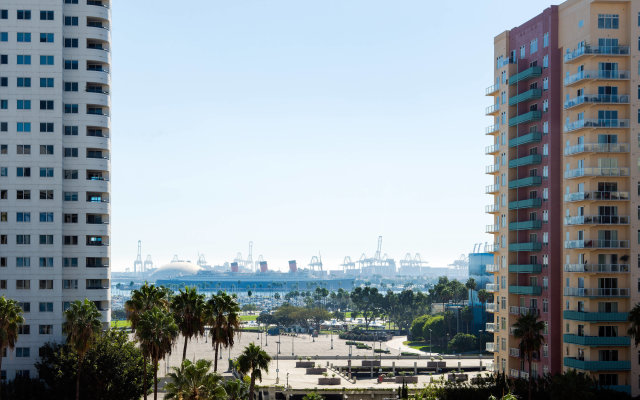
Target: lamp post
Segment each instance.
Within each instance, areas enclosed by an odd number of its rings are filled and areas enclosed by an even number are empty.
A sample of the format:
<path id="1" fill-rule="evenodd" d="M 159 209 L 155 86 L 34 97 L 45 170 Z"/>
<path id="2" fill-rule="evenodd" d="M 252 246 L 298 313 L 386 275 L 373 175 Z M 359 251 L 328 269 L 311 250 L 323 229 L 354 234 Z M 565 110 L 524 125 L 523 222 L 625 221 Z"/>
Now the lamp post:
<path id="1" fill-rule="evenodd" d="M 479 330 L 479 335 L 480 349 L 480 354 L 484 353 L 483 352 L 483 347 L 482 338 L 484 330 Z"/>
<path id="2" fill-rule="evenodd" d="M 296 336 L 292 336 L 292 356 L 296 355 L 294 353 L 294 337 Z"/>
<path id="3" fill-rule="evenodd" d="M 278 348 L 278 349 L 277 353 L 280 354 L 280 350 L 281 336 L 281 332 L 279 328 Z"/>
<path id="4" fill-rule="evenodd" d="M 287 372 L 286 379 L 286 385 L 287 389 L 289 387 L 288 382 L 289 372 Z"/>
<path id="5" fill-rule="evenodd" d="M 331 338 L 331 349 L 332 351 L 334 347 L 333 346 L 333 330 L 332 328 L 330 332 Z"/>
<path id="6" fill-rule="evenodd" d="M 266 325 L 265 328 L 265 347 L 269 346 L 268 345 L 268 325 Z"/>
<path id="7" fill-rule="evenodd" d="M 429 345 L 429 351 L 431 357 L 433 353 L 432 352 L 432 329 L 429 329 L 430 334 Z"/>

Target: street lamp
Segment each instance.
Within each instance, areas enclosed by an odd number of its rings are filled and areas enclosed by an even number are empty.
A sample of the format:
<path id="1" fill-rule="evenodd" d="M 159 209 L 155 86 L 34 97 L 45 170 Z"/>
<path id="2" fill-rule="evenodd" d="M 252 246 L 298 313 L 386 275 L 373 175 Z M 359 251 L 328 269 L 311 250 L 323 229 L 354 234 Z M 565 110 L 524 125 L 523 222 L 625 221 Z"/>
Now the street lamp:
<path id="1" fill-rule="evenodd" d="M 482 338 L 484 330 L 479 330 L 479 335 L 480 349 L 480 354 L 484 353 L 483 352 L 483 349 Z"/>
<path id="2" fill-rule="evenodd" d="M 333 330 L 332 328 L 330 332 L 331 338 L 331 348 L 333 351 Z"/>
<path id="3" fill-rule="evenodd" d="M 432 350 L 432 329 L 429 329 L 430 334 L 429 345 L 429 349 L 430 355 L 431 357 L 433 353 Z"/>
<path id="4" fill-rule="evenodd" d="M 286 385 L 287 389 L 289 387 L 288 382 L 289 372 L 287 372 L 286 379 Z"/>
<path id="5" fill-rule="evenodd" d="M 281 336 L 281 332 L 279 328 L 279 334 L 278 345 L 278 349 L 277 353 L 280 354 L 280 350 Z"/>
<path id="6" fill-rule="evenodd" d="M 294 353 L 294 337 L 296 336 L 292 336 L 292 356 L 296 355 Z"/>

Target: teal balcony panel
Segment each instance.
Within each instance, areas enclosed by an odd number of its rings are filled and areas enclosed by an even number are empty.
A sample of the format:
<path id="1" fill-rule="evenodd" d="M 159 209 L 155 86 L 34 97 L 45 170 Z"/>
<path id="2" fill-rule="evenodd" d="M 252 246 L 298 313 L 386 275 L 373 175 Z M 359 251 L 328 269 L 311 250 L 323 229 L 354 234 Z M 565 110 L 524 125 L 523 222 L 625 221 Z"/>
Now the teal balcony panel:
<path id="1" fill-rule="evenodd" d="M 601 385 L 600 387 L 601 389 L 617 391 L 629 394 L 630 396 L 631 392 L 631 386 L 629 385 Z"/>
<path id="2" fill-rule="evenodd" d="M 542 199 L 538 198 L 534 198 L 536 199 L 530 199 L 517 201 L 509 202 L 509 209 L 512 210 L 520 209 L 533 208 L 537 208 L 541 207 L 542 201 Z"/>
<path id="3" fill-rule="evenodd" d="M 508 269 L 510 274 L 511 273 L 525 273 L 536 274 L 541 273 L 542 269 L 542 265 L 540 264 L 522 264 L 520 265 L 509 265 Z"/>
<path id="4" fill-rule="evenodd" d="M 523 71 L 509 77 L 509 85 L 513 85 L 519 82 L 538 77 L 542 74 L 542 66 L 535 66 L 527 69 Z"/>
<path id="5" fill-rule="evenodd" d="M 538 154 L 532 154 L 534 155 L 530 155 L 514 159 L 509 161 L 509 168 L 514 168 L 522 166 L 532 165 L 536 164 L 540 164 L 542 160 L 542 156 Z"/>
<path id="6" fill-rule="evenodd" d="M 630 361 L 587 361 L 581 360 L 574 358 L 568 357 L 564 357 L 564 366 L 581 370 L 588 371 L 627 371 L 631 369 Z"/>
<path id="7" fill-rule="evenodd" d="M 523 243 L 513 243 L 509 244 L 509 251 L 513 252 L 522 251 L 540 251 L 542 246 L 540 242 L 525 242 Z"/>
<path id="8" fill-rule="evenodd" d="M 542 182 L 542 177 L 538 176 L 531 176 L 533 177 L 528 177 L 516 180 L 513 180 L 509 182 L 509 189 L 515 189 L 523 187 L 536 186 L 541 184 Z"/>
<path id="9" fill-rule="evenodd" d="M 527 91 L 513 97 L 509 99 L 509 105 L 512 106 L 516 105 L 521 102 L 538 99 L 541 98 L 542 90 L 540 89 L 531 89 Z"/>
<path id="10" fill-rule="evenodd" d="M 515 231 L 516 230 L 530 230 L 541 229 L 542 221 L 538 220 L 533 220 L 535 221 L 527 221 L 513 222 L 509 224 L 509 230 Z"/>
<path id="11" fill-rule="evenodd" d="M 530 295 L 540 295 L 542 291 L 542 287 L 540 286 L 522 286 L 510 285 L 509 288 L 509 293 L 511 294 Z"/>
<path id="12" fill-rule="evenodd" d="M 541 141 L 541 133 L 539 132 L 531 132 L 529 133 L 509 140 L 509 147 L 515 147 L 519 145 L 523 145 L 532 143 L 536 143 Z"/>
<path id="13" fill-rule="evenodd" d="M 628 319 L 628 313 L 624 312 L 615 312 L 611 313 L 601 312 L 582 312 L 570 310 L 564 310 L 563 313 L 563 318 L 569 320 L 589 322 L 626 322 Z"/>
<path id="14" fill-rule="evenodd" d="M 600 346 L 629 346 L 631 341 L 629 336 L 608 337 L 592 336 L 582 336 L 571 334 L 564 334 L 563 339 L 565 343 L 575 344 L 595 347 Z"/>
<path id="15" fill-rule="evenodd" d="M 512 127 L 520 124 L 541 120 L 542 112 L 538 110 L 535 111 L 530 111 L 526 113 L 520 115 L 514 116 L 509 118 L 509 126 Z"/>

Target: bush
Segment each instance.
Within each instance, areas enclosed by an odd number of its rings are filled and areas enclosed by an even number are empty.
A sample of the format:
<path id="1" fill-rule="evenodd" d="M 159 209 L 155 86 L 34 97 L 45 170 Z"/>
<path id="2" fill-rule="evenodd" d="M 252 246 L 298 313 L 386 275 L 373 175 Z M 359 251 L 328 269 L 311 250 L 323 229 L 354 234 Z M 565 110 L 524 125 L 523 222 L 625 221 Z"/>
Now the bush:
<path id="1" fill-rule="evenodd" d="M 467 352 L 469 351 L 478 350 L 476 342 L 476 337 L 473 335 L 461 333 L 458 333 L 449 341 L 448 346 L 449 351 L 457 353 Z"/>
<path id="2" fill-rule="evenodd" d="M 384 349 L 374 349 L 374 353 L 378 353 L 389 354 L 390 352 L 390 350 Z"/>
<path id="3" fill-rule="evenodd" d="M 419 355 L 417 353 L 409 352 L 401 352 L 401 356 L 415 356 Z"/>
<path id="4" fill-rule="evenodd" d="M 412 323 L 410 328 L 410 332 L 412 336 L 412 340 L 419 340 L 424 338 L 423 333 L 423 327 L 425 323 L 429 320 L 431 316 L 427 314 L 415 318 Z"/>

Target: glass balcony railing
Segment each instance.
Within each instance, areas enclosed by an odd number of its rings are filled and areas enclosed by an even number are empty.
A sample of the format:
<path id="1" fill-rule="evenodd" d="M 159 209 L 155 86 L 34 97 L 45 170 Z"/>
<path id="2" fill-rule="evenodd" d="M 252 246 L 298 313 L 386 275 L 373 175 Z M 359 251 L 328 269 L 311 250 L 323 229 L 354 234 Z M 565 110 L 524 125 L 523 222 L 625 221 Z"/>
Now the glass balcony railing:
<path id="1" fill-rule="evenodd" d="M 499 329 L 497 329 L 497 324 L 495 323 L 486 323 L 485 328 L 486 331 L 489 332 L 495 332 Z"/>
<path id="2" fill-rule="evenodd" d="M 487 251 L 490 252 L 494 252 L 494 253 L 499 251 L 500 245 L 499 247 L 499 243 L 492 243 L 494 244 L 489 244 Z"/>
<path id="3" fill-rule="evenodd" d="M 629 297 L 629 288 L 585 288 L 565 287 L 564 290 L 564 296 L 587 297 Z"/>
<path id="4" fill-rule="evenodd" d="M 541 207 L 542 203 L 542 199 L 538 198 L 534 198 L 536 199 L 529 199 L 510 202 L 509 203 L 509 209 L 511 210 L 531 208 L 537 208 Z"/>
<path id="5" fill-rule="evenodd" d="M 534 154 L 530 155 L 514 159 L 509 161 L 509 168 L 515 168 L 517 167 L 531 165 L 540 164 L 542 160 L 542 156 L 538 154 Z"/>
<path id="6" fill-rule="evenodd" d="M 486 186 L 485 191 L 486 194 L 490 194 L 497 193 L 500 189 L 500 185 L 498 184 L 492 184 L 494 185 L 490 185 Z"/>
<path id="7" fill-rule="evenodd" d="M 489 126 L 485 129 L 485 133 L 486 135 L 490 135 L 499 131 L 499 124 L 496 124 Z"/>
<path id="8" fill-rule="evenodd" d="M 509 273 L 522 273 L 537 274 L 541 273 L 542 269 L 542 265 L 540 264 L 513 264 L 508 267 Z"/>
<path id="9" fill-rule="evenodd" d="M 512 357 L 520 357 L 520 349 L 518 348 L 510 348 L 509 351 L 509 356 Z"/>
<path id="10" fill-rule="evenodd" d="M 629 216 L 609 215 L 593 215 L 591 216 L 571 216 L 565 217 L 565 225 L 587 225 L 591 224 L 596 225 L 625 225 L 629 224 Z"/>
<path id="11" fill-rule="evenodd" d="M 498 308 L 496 303 L 486 303 L 485 308 L 486 311 L 489 312 L 497 312 Z"/>
<path id="12" fill-rule="evenodd" d="M 608 249 L 612 248 L 617 249 L 629 249 L 629 240 L 570 240 L 565 242 L 565 249 Z"/>
<path id="13" fill-rule="evenodd" d="M 542 182 L 542 177 L 538 176 L 531 176 L 533 177 L 528 177 L 520 179 L 510 181 L 509 184 L 509 189 L 514 189 L 523 187 L 536 186 L 541 184 Z"/>
<path id="14" fill-rule="evenodd" d="M 509 147 L 514 147 L 527 144 L 541 142 L 541 132 L 531 132 L 529 133 L 509 140 Z"/>
<path id="15" fill-rule="evenodd" d="M 583 168 L 579 168 L 565 171 L 564 178 L 569 179 L 589 176 L 598 177 L 622 177 L 629 176 L 629 168 L 612 168 L 590 167 Z"/>
<path id="16" fill-rule="evenodd" d="M 498 292 L 499 288 L 499 285 L 497 284 L 487 284 L 486 286 L 486 290 L 489 292 Z"/>
<path id="17" fill-rule="evenodd" d="M 532 221 L 523 221 L 513 222 L 509 223 L 509 230 L 511 231 L 524 230 L 534 230 L 541 229 L 542 224 L 542 220 L 534 220 Z"/>
<path id="18" fill-rule="evenodd" d="M 524 251 L 540 251 L 542 247 L 542 246 L 541 242 L 524 242 L 520 243 L 510 243 L 509 246 L 509 251 L 513 252 Z"/>
<path id="19" fill-rule="evenodd" d="M 589 273 L 629 273 L 629 264 L 564 264 L 564 272 Z"/>
<path id="20" fill-rule="evenodd" d="M 493 164 L 495 165 L 490 165 L 486 166 L 485 173 L 488 174 L 493 174 L 499 172 L 499 164 Z"/>
<path id="21" fill-rule="evenodd" d="M 564 125 L 564 131 L 566 133 L 587 128 L 630 128 L 630 119 L 581 119 Z"/>
<path id="22" fill-rule="evenodd" d="M 542 90 L 540 89 L 531 89 L 527 91 L 510 98 L 509 101 L 509 105 L 514 106 L 522 102 L 528 101 L 541 98 Z"/>
<path id="23" fill-rule="evenodd" d="M 499 271 L 499 267 L 497 265 L 493 264 L 487 264 L 485 267 L 485 271 L 488 273 L 495 273 Z"/>
<path id="24" fill-rule="evenodd" d="M 576 145 L 565 147 L 564 154 L 565 156 L 583 153 L 624 153 L 629 152 L 630 148 L 629 143 L 585 143 Z"/>
<path id="25" fill-rule="evenodd" d="M 567 86 L 579 82 L 583 80 L 591 79 L 614 80 L 630 80 L 630 71 L 617 71 L 599 70 L 595 71 L 591 71 L 581 71 L 575 74 L 569 76 L 564 79 L 564 85 Z"/>
<path id="26" fill-rule="evenodd" d="M 564 108 L 567 109 L 583 104 L 628 104 L 630 100 L 630 95 L 618 95 L 598 94 L 596 95 L 585 95 L 570 99 L 564 103 Z"/>
<path id="27" fill-rule="evenodd" d="M 588 322 L 627 322 L 628 318 L 628 312 L 586 312 L 582 311 L 564 310 L 563 313 L 563 318 L 569 320 Z"/>
<path id="28" fill-rule="evenodd" d="M 486 115 L 491 115 L 496 113 L 499 112 L 499 104 L 493 104 L 493 105 L 486 107 L 485 112 Z"/>
<path id="29" fill-rule="evenodd" d="M 490 86 L 486 88 L 485 95 L 490 96 L 488 95 L 492 95 L 499 91 L 500 85 L 501 84 L 497 83 L 495 84 Z"/>
<path id="30" fill-rule="evenodd" d="M 539 315 L 539 309 L 538 309 L 534 307 L 526 307 L 510 306 L 509 309 L 509 313 L 513 315 L 529 315 L 527 314 L 535 315 Z"/>
<path id="31" fill-rule="evenodd" d="M 487 342 L 485 346 L 485 351 L 488 352 L 494 352 L 498 351 L 498 346 L 493 342 Z"/>
<path id="32" fill-rule="evenodd" d="M 520 115 L 514 116 L 509 118 L 509 126 L 512 127 L 520 124 L 527 123 L 541 120 L 542 112 L 538 110 L 530 111 L 526 113 Z"/>
<path id="33" fill-rule="evenodd" d="M 630 361 L 586 361 L 575 358 L 565 357 L 564 360 L 564 366 L 577 369 L 589 371 L 615 371 L 630 370 L 631 368 Z"/>
<path id="34" fill-rule="evenodd" d="M 493 204 L 485 206 L 485 213 L 494 213 L 498 212 L 500 208 L 499 205 L 500 204 Z"/>
<path id="35" fill-rule="evenodd" d="M 582 46 L 571 52 L 568 52 L 564 57 L 564 61 L 565 63 L 573 61 L 578 58 L 589 55 L 615 55 L 626 56 L 630 54 L 630 47 L 621 45 L 611 46 L 595 46 L 585 45 L 587 46 Z"/>
<path id="36" fill-rule="evenodd" d="M 496 144 L 489 146 L 485 147 L 485 153 L 486 155 L 490 155 L 495 153 L 499 151 L 500 147 L 500 146 L 497 142 Z"/>
<path id="37" fill-rule="evenodd" d="M 488 233 L 497 233 L 499 230 L 499 225 L 497 224 L 493 224 L 491 225 L 486 225 L 486 229 L 485 232 Z"/>
<path id="38" fill-rule="evenodd" d="M 509 85 L 514 85 L 520 82 L 524 81 L 541 76 L 542 72 L 542 66 L 534 66 L 527 69 L 509 77 Z"/>
<path id="39" fill-rule="evenodd" d="M 540 295 L 542 291 L 542 287 L 540 286 L 526 286 L 510 285 L 509 288 L 509 293 L 511 294 L 528 295 Z"/>
<path id="40" fill-rule="evenodd" d="M 566 202 L 583 201 L 597 200 L 612 201 L 629 201 L 629 192 L 622 192 L 596 191 L 591 192 L 577 192 L 573 193 L 565 194 L 564 199 Z"/>

